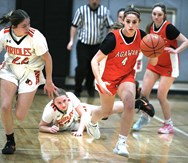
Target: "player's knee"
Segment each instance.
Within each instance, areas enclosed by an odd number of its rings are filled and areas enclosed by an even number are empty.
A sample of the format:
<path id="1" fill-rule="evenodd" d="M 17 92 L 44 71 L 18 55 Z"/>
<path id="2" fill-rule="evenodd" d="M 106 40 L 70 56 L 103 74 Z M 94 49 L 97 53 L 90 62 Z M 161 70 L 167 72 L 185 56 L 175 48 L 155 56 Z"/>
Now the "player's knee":
<path id="1" fill-rule="evenodd" d="M 166 99 L 165 93 L 160 91 L 158 91 L 157 96 L 157 98 L 160 102 L 164 100 L 165 99 Z"/>
<path id="2" fill-rule="evenodd" d="M 12 107 L 8 105 L 2 105 L 1 108 L 2 112 L 8 113 L 9 112 L 13 113 L 12 112 Z"/>
<path id="3" fill-rule="evenodd" d="M 25 119 L 25 115 L 22 113 L 16 112 L 16 117 L 19 121 L 23 121 Z"/>

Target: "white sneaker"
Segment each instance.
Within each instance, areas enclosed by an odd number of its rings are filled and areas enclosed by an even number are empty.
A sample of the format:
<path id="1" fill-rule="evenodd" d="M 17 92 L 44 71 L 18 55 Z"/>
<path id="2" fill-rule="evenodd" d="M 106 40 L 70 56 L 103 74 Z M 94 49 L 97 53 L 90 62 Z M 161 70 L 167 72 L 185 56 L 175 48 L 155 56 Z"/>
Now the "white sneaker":
<path id="1" fill-rule="evenodd" d="M 143 114 L 142 114 L 138 120 L 133 126 L 132 129 L 135 131 L 139 131 L 142 127 L 143 129 L 143 126 L 148 124 L 150 121 L 150 117 Z"/>
<path id="2" fill-rule="evenodd" d="M 87 131 L 88 134 L 95 139 L 99 139 L 100 137 L 100 132 L 99 128 L 98 123 L 97 123 L 93 125 L 91 122 L 91 121 L 90 119 L 87 123 L 86 127 Z"/>
<path id="3" fill-rule="evenodd" d="M 114 153 L 122 156 L 129 157 L 129 153 L 127 149 L 128 145 L 125 143 L 123 143 L 117 142 L 115 148 L 113 150 Z"/>

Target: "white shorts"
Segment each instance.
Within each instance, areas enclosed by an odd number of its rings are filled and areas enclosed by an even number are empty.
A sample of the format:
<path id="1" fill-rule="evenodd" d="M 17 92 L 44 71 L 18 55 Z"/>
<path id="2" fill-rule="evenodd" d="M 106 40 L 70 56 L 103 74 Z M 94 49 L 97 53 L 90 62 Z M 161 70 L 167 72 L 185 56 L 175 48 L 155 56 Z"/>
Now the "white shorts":
<path id="1" fill-rule="evenodd" d="M 42 70 L 33 70 L 29 69 L 24 65 L 14 65 L 6 64 L 4 68 L 0 70 L 0 78 L 11 82 L 15 84 L 18 88 L 18 94 L 22 93 L 26 93 L 31 92 L 37 89 L 39 85 L 45 84 L 45 79 Z"/>

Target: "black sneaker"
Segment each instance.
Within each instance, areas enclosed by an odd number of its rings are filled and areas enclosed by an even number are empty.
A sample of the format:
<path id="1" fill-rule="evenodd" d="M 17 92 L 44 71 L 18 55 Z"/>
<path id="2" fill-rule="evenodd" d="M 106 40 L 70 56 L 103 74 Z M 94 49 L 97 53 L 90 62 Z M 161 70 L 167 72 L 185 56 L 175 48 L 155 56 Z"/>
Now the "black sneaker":
<path id="1" fill-rule="evenodd" d="M 2 150 L 2 154 L 12 154 L 16 151 L 16 147 L 15 143 L 13 144 L 12 144 L 9 142 L 8 141 L 5 145 L 5 146 Z"/>
<path id="2" fill-rule="evenodd" d="M 153 117 L 155 114 L 155 110 L 152 104 L 151 105 L 145 97 L 142 97 L 140 98 L 135 101 L 135 108 L 139 110 L 141 110 L 145 112 L 150 116 Z"/>

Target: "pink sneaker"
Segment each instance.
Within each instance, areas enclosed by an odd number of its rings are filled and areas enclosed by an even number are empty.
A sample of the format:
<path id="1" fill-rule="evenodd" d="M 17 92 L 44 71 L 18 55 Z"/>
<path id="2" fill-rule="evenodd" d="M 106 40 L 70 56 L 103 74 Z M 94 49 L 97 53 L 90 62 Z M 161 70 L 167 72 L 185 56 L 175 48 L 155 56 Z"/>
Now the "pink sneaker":
<path id="1" fill-rule="evenodd" d="M 169 134 L 174 133 L 174 130 L 172 125 L 168 124 L 165 124 L 164 122 L 164 126 L 158 130 L 158 133 L 161 134 Z"/>

